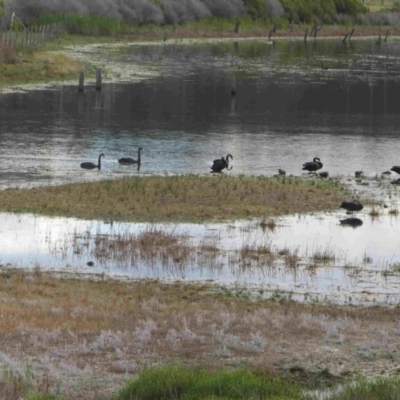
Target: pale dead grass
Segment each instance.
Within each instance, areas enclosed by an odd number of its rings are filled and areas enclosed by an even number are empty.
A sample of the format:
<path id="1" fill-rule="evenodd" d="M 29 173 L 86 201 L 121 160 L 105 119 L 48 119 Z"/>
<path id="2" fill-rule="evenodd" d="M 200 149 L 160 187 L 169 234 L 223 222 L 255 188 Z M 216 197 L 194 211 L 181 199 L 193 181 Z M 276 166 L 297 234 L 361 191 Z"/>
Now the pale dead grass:
<path id="1" fill-rule="evenodd" d="M 190 285 L 183 283 L 164 284 L 154 281 L 125 282 L 108 279 L 104 280 L 59 279 L 38 271 L 31 273 L 9 270 L 0 274 L 0 365 L 22 374 L 25 364 L 30 364 L 35 380 L 45 382 L 54 390 L 60 385 L 59 389 L 71 399 L 105 399 L 142 368 L 178 360 L 188 364 L 221 367 L 257 366 L 296 380 L 294 372 L 301 370 L 303 381 L 310 374 L 326 369 L 337 379 L 352 376 L 361 371 L 368 376 L 396 373 L 400 365 L 399 347 L 400 343 L 399 309 L 369 308 L 298 304 L 286 301 L 279 302 L 238 298 L 207 285 Z"/>
<path id="2" fill-rule="evenodd" d="M 35 52 L 34 57 L 37 60 L 43 63 L 46 69 L 50 71 L 51 70 L 55 77 L 57 77 L 80 71 L 85 69 L 85 63 L 79 60 L 76 60 L 62 54 L 41 51 L 39 52 Z"/>
<path id="3" fill-rule="evenodd" d="M 337 208 L 344 194 L 344 189 L 335 181 L 323 181 L 313 177 L 299 178 L 208 176 L 188 176 L 156 177 L 125 178 L 118 180 L 75 184 L 22 190 L 14 189 L 0 191 L 0 210 L 11 212 L 29 212 L 47 215 L 74 216 L 79 218 L 151 222 L 162 221 L 193 221 L 220 220 L 256 217 L 327 210 Z"/>

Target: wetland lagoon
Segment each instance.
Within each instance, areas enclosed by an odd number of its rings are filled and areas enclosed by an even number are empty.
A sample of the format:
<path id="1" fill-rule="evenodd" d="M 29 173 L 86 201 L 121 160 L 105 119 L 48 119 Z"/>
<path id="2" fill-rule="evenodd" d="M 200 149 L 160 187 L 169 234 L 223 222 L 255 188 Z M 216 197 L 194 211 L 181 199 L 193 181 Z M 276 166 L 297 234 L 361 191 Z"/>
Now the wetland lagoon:
<path id="1" fill-rule="evenodd" d="M 51 86 L 34 90 L 15 90 L 0 97 L 2 125 L 0 129 L 2 167 L 0 189 L 27 188 L 139 176 L 210 175 L 212 160 L 230 153 L 234 155 L 230 169 L 223 174 L 234 176 L 275 176 L 281 168 L 290 176 L 312 178 L 302 171 L 303 163 L 319 156 L 330 179 L 341 180 L 353 196 L 368 198 L 375 205 L 362 211 L 362 227 L 348 229 L 339 223 L 347 216 L 338 208 L 337 213 L 281 217 L 274 232 L 246 234 L 246 226 L 258 224 L 254 221 L 231 221 L 226 224 L 186 225 L 168 225 L 165 230 L 184 232 L 195 241 L 194 247 L 207 240 L 214 240 L 221 253 L 217 262 L 220 273 L 208 272 L 203 276 L 231 284 L 256 283 L 291 293 L 296 282 L 308 292 L 324 296 L 327 286 L 339 288 L 351 297 L 351 292 L 374 292 L 378 297 L 387 292 L 386 279 L 396 273 L 400 260 L 397 230 L 398 189 L 391 183 L 396 177 L 382 174 L 398 163 L 398 130 L 400 115 L 397 105 L 400 91 L 399 73 L 400 41 L 393 38 L 378 45 L 374 39 L 358 39 L 346 44 L 336 38 L 305 42 L 301 40 L 176 40 L 162 44 L 90 45 L 77 52 L 71 48 L 66 52 L 105 68 L 104 88 L 98 92 L 89 83 L 82 94 L 75 85 Z M 41 265 L 51 269 L 70 268 L 77 273 L 91 258 L 96 266 L 92 271 L 98 273 L 104 272 L 91 249 L 77 258 L 77 251 L 54 254 L 54 249 L 68 247 L 74 232 L 82 238 L 82 230 L 109 236 L 125 234 L 135 235 L 143 229 L 141 225 L 120 226 L 90 222 L 23 216 L 3 215 L 3 242 L 0 255 L 1 263 L 22 266 Z M 285 249 L 296 254 L 300 263 L 309 264 L 313 252 L 328 252 L 332 262 L 325 262 L 321 279 L 313 269 L 307 278 L 320 283 L 309 285 L 291 271 L 273 280 L 258 266 L 245 272 L 227 271 L 232 261 L 229 254 L 249 245 L 257 247 L 267 243 L 279 253 Z M 125 274 L 131 278 L 158 277 L 201 279 L 202 273 L 181 271 L 175 275 L 163 274 L 161 264 L 155 272 L 140 264 L 134 274 L 128 261 Z M 350 266 L 373 276 L 374 286 L 363 275 L 355 286 L 344 284 L 339 272 Z M 58 232 L 67 232 L 65 239 L 54 233 L 55 243 L 47 238 L 47 250 L 43 249 L 43 240 L 21 241 L 21 237 L 38 238 L 43 225 L 47 231 L 58 225 Z M 136 157 L 138 146 L 143 148 L 141 166 L 120 166 L 117 161 L 122 156 Z M 101 170 L 88 171 L 78 167 L 82 161 L 96 161 L 99 153 L 105 153 Z M 123 270 L 110 260 L 107 274 L 123 274 Z M 190 261 L 185 267 L 192 271 L 202 270 L 197 262 Z M 387 295 L 395 298 L 397 289 L 395 283 Z M 354 171 L 362 171 L 362 176 L 355 178 Z"/>
<path id="2" fill-rule="evenodd" d="M 104 70 L 102 91 L 88 81 L 82 94 L 75 84 L 50 84 L 32 89 L 22 87 L 8 88 L 0 97 L 2 172 L 0 176 L 1 232 L 0 259 L 4 288 L 13 280 L 16 289 L 6 294 L 5 304 L 17 303 L 20 311 L 7 314 L 25 315 L 26 322 L 8 321 L 14 331 L 4 343 L 10 350 L 0 354 L 1 363 L 23 371 L 22 359 L 32 357 L 32 370 L 45 372 L 54 388 L 59 380 L 71 398 L 83 398 L 89 389 L 102 394 L 102 385 L 112 390 L 147 365 L 173 359 L 215 366 L 268 366 L 281 372 L 298 365 L 307 372 L 329 370 L 334 376 L 344 378 L 360 371 L 370 378 L 399 365 L 397 308 L 400 273 L 400 243 L 399 190 L 396 173 L 386 173 L 399 163 L 400 40 L 396 38 L 377 44 L 375 38 L 354 39 L 344 44 L 341 39 L 298 40 L 171 40 L 161 43 L 101 44 L 63 50 Z M 90 191 L 90 183 L 154 178 L 201 179 L 216 185 L 207 198 L 214 211 L 192 219 L 180 217 L 185 199 L 197 205 L 192 185 L 168 215 L 174 192 L 170 187 L 145 195 L 134 205 L 125 198 L 130 192 L 107 197 Z M 258 208 L 236 190 L 234 182 L 253 178 L 306 188 L 297 192 L 283 192 L 273 200 L 281 204 L 302 204 L 301 212 L 289 208 L 274 214 L 268 189 L 256 196 Z M 232 153 L 231 168 L 218 175 L 209 173 L 213 160 Z M 66 187 L 55 203 L 36 200 L 41 189 Z M 354 199 L 362 200 L 365 208 L 351 217 L 340 207 L 341 201 Z M 69 205 L 70 186 L 88 182 L 86 195 Z M 119 157 L 136 157 L 139 146 L 143 148 L 141 166 L 119 166 Z M 314 175 L 301 170 L 304 163 L 319 156 L 324 166 Z M 94 161 L 104 152 L 101 169 L 81 170 L 81 162 Z M 229 199 L 235 197 L 240 213 L 229 219 Z M 164 218 L 148 218 L 154 206 L 165 209 Z M 93 204 L 93 214 L 85 219 L 79 205 Z M 92 283 L 105 285 L 100 294 L 92 295 Z M 354 226 L 342 222 L 353 216 L 361 222 Z M 10 193 L 15 196 L 14 204 L 1 203 Z M 386 318 L 370 305 L 384 307 Z M 113 208 L 106 217 L 101 206 Z M 230 179 L 228 191 L 221 183 Z M 117 203 L 128 205 L 122 213 Z M 30 349 L 20 339 L 29 338 Z"/>

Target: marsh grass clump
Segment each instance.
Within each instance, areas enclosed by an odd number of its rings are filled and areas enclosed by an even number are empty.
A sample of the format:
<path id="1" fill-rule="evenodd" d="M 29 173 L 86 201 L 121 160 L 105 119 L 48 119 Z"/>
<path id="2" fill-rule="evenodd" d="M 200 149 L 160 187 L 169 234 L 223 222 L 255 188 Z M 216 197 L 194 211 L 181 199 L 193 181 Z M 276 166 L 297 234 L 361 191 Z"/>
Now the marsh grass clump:
<path id="1" fill-rule="evenodd" d="M 276 221 L 272 218 L 263 216 L 261 219 L 259 224 L 262 230 L 264 231 L 267 229 L 273 232 L 275 229 L 277 225 L 276 226 Z"/>
<path id="2" fill-rule="evenodd" d="M 113 235 L 104 235 L 96 233 L 92 235 L 89 231 L 85 236 L 74 236 L 72 244 L 72 249 L 74 254 L 82 254 L 87 248 L 90 256 L 95 258 L 101 263 L 106 264 L 109 260 L 116 261 L 121 265 L 136 265 L 140 262 L 144 262 L 148 265 L 153 266 L 158 263 L 164 266 L 181 265 L 194 259 L 195 255 L 194 248 L 190 245 L 187 235 L 168 232 L 161 228 L 150 227 L 139 233 L 124 232 Z M 63 245 L 65 249 L 69 245 Z M 215 252 L 214 247 L 211 251 Z"/>
<path id="3" fill-rule="evenodd" d="M 115 400 L 126 400 L 136 398 L 143 400 L 164 399 L 198 400 L 219 398 L 224 399 L 251 398 L 279 398 L 304 400 L 311 398 L 301 393 L 301 389 L 293 384 L 287 383 L 264 372 L 245 369 L 239 369 L 231 371 L 225 370 L 214 370 L 202 368 L 179 366 L 167 366 L 148 370 L 139 374 L 138 378 L 127 384 L 125 388 L 120 391 Z"/>
<path id="4" fill-rule="evenodd" d="M 336 258 L 336 256 L 333 250 L 332 250 L 329 246 L 324 249 L 318 249 L 311 255 L 311 259 L 313 263 L 323 263 L 325 264 L 334 262 Z"/>
<path id="5" fill-rule="evenodd" d="M 389 210 L 388 213 L 389 215 L 398 216 L 399 214 L 399 210 L 397 208 L 393 208 Z"/>
<path id="6" fill-rule="evenodd" d="M 259 266 L 271 266 L 276 257 L 275 256 L 274 252 L 269 243 L 263 244 L 258 245 L 254 244 L 248 245 L 250 244 L 243 245 L 239 252 L 240 256 L 240 264 L 247 267 L 252 266 L 255 264 Z"/>
<path id="7" fill-rule="evenodd" d="M 294 249 L 284 248 L 279 251 L 278 254 L 283 257 L 283 260 L 286 266 L 290 268 L 295 268 L 297 267 L 300 260 L 300 258 L 298 254 L 299 253 L 299 249 L 298 248 Z"/>
<path id="8" fill-rule="evenodd" d="M 299 212 L 319 211 L 336 208 L 345 189 L 333 181 L 319 181 L 286 177 L 283 181 L 268 177 L 229 177 L 189 176 L 155 177 L 137 177 L 108 181 L 74 184 L 22 190 L 14 189 L 0 191 L 0 210 L 11 212 L 27 212 L 46 215 L 71 216 L 80 218 L 119 221 L 141 221 L 152 222 L 171 221 L 175 222 L 238 219 L 257 217 L 269 218 L 273 216 Z"/>
<path id="9" fill-rule="evenodd" d="M 370 217 L 373 218 L 378 218 L 380 215 L 380 213 L 378 209 L 374 206 L 372 206 L 371 210 L 369 212 Z"/>
<path id="10" fill-rule="evenodd" d="M 399 273 L 400 271 L 400 262 L 395 263 L 391 264 L 391 270 L 396 273 Z"/>

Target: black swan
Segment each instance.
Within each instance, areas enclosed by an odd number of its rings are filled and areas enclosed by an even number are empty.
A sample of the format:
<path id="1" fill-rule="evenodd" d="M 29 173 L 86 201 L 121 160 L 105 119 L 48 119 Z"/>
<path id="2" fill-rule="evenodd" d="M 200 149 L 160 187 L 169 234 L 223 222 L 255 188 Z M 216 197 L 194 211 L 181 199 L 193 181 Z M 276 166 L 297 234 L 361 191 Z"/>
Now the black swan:
<path id="1" fill-rule="evenodd" d="M 98 164 L 96 164 L 92 162 L 84 162 L 80 164 L 80 167 L 86 169 L 93 169 L 98 168 L 100 171 L 101 167 L 101 157 L 105 157 L 105 154 L 103 153 L 102 152 L 99 156 L 98 160 Z"/>
<path id="2" fill-rule="evenodd" d="M 141 163 L 141 151 L 143 150 L 142 147 L 139 147 L 138 150 L 138 157 L 136 161 L 135 159 L 128 157 L 121 158 L 117 161 L 121 164 L 124 165 L 139 164 Z"/>
<path id="3" fill-rule="evenodd" d="M 391 171 L 393 171 L 399 174 L 400 174 L 400 166 L 393 166 L 391 169 Z"/>
<path id="4" fill-rule="evenodd" d="M 323 166 L 322 162 L 321 162 L 320 158 L 316 157 L 315 157 L 312 162 L 307 162 L 303 164 L 303 166 L 302 170 L 306 170 L 310 172 L 314 172 L 322 168 Z"/>
<path id="5" fill-rule="evenodd" d="M 345 209 L 352 214 L 353 214 L 353 212 L 362 210 L 363 209 L 363 205 L 358 201 L 351 201 L 347 202 L 342 202 L 342 205 L 341 203 L 340 208 L 344 208 Z"/>
<path id="6" fill-rule="evenodd" d="M 229 163 L 229 158 L 233 159 L 233 157 L 231 154 L 227 154 L 226 158 L 222 157 L 221 159 L 216 159 L 213 161 L 213 165 L 211 167 L 212 171 L 210 172 L 222 172 L 222 170 L 226 168 L 228 169 Z"/>

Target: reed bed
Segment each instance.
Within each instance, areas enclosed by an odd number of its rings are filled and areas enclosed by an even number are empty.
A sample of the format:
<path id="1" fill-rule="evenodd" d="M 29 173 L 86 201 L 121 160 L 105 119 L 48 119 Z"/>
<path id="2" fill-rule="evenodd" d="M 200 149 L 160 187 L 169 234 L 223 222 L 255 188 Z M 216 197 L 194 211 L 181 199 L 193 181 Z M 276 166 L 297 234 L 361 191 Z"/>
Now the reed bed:
<path id="1" fill-rule="evenodd" d="M 0 192 L 0 210 L 10 212 L 25 212 L 53 216 L 63 216 L 112 221 L 139 221 L 152 222 L 173 221 L 178 222 L 189 221 L 200 222 L 214 220 L 243 219 L 253 217 L 262 217 L 267 218 L 278 215 L 328 210 L 337 208 L 343 198 L 345 190 L 336 180 L 320 180 L 316 179 L 263 177 L 197 176 L 174 176 L 172 177 L 138 177 L 87 183 L 81 183 L 58 186 L 22 190 L 18 189 L 11 189 Z"/>

